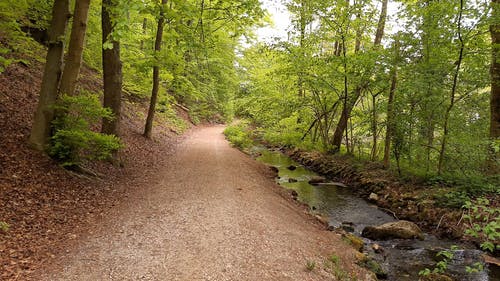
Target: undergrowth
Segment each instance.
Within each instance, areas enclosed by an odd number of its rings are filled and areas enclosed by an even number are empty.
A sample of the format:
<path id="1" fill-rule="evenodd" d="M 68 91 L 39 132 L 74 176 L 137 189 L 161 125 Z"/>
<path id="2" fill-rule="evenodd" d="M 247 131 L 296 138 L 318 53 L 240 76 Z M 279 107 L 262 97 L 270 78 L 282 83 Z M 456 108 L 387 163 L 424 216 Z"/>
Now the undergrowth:
<path id="1" fill-rule="evenodd" d="M 54 158 L 60 161 L 64 167 L 78 166 L 83 160 L 106 160 L 111 158 L 114 152 L 118 151 L 123 145 L 117 136 L 94 132 L 91 128 L 103 118 L 112 119 L 113 117 L 111 110 L 101 106 L 98 96 L 95 94 L 84 92 L 77 96 L 62 96 L 56 107 L 59 116 L 54 120 L 53 124 L 55 132 L 51 140 L 51 145 L 49 149 L 49 154 Z"/>
<path id="2" fill-rule="evenodd" d="M 224 131 L 226 138 L 230 141 L 232 145 L 244 150 L 252 146 L 253 144 L 249 128 L 249 123 L 245 121 L 241 121 L 227 127 Z"/>

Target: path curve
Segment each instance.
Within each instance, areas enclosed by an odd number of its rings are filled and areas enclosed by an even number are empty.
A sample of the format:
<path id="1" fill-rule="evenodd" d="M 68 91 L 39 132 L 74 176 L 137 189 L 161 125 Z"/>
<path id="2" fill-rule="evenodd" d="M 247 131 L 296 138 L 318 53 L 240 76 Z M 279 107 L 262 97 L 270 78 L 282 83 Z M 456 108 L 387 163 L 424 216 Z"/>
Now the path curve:
<path id="1" fill-rule="evenodd" d="M 106 215 L 99 227 L 83 238 L 76 249 L 70 250 L 61 258 L 50 275 L 42 276 L 42 280 L 336 280 L 326 263 L 328 257 L 334 253 L 340 257 L 342 270 L 352 275 L 365 276 L 366 272 L 353 265 L 353 250 L 339 239 L 338 235 L 324 230 L 296 204 L 280 195 L 279 189 L 264 166 L 229 145 L 222 135 L 223 125 L 196 129 L 190 132 L 172 155 L 159 183 L 146 187 L 135 187 L 142 191 L 130 197 Z M 306 261 L 315 261 L 317 267 L 311 272 L 306 270 Z"/>

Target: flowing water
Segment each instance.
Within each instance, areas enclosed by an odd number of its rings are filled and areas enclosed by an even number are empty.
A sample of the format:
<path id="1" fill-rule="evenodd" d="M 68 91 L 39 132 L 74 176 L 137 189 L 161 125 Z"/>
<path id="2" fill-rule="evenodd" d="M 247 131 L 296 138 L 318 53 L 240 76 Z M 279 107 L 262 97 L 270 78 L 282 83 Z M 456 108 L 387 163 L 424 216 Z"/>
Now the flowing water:
<path id="1" fill-rule="evenodd" d="M 379 209 L 375 206 L 356 196 L 349 188 L 336 185 L 312 185 L 307 182 L 317 174 L 305 168 L 280 152 L 269 151 L 263 148 L 255 148 L 261 155 L 256 160 L 279 169 L 277 182 L 286 188 L 295 190 L 298 195 L 298 200 L 305 203 L 314 211 L 328 217 L 330 226 L 341 227 L 348 231 L 360 236 L 363 228 L 369 225 L 377 225 L 396 220 L 394 217 Z M 395 239 L 384 241 L 374 241 L 364 238 L 365 249 L 371 257 L 381 264 L 388 274 L 388 280 L 399 281 L 418 281 L 418 272 L 425 268 L 433 269 L 439 260 L 436 256 L 438 252 L 456 245 L 462 250 L 452 250 L 453 258 L 448 264 L 447 274 L 460 281 L 500 281 L 500 271 L 498 267 L 488 268 L 478 273 L 470 274 L 465 272 L 465 267 L 481 260 L 482 252 L 469 245 L 437 238 L 426 233 L 424 241 Z M 373 252 L 371 245 L 375 243 L 383 247 L 383 252 L 378 254 Z M 297 169 L 291 170 L 287 168 L 292 165 Z"/>

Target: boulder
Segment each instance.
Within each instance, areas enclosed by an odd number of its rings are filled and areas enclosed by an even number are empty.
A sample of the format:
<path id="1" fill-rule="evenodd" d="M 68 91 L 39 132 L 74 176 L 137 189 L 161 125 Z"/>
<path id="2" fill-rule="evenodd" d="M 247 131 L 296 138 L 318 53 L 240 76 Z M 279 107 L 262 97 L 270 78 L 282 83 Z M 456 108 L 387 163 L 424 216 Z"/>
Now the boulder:
<path id="1" fill-rule="evenodd" d="M 383 224 L 379 226 L 368 226 L 364 228 L 362 232 L 362 236 L 374 240 L 386 240 L 394 238 L 409 239 L 413 239 L 417 238 L 423 241 L 424 237 L 422 230 L 415 224 L 411 222 L 402 220 L 401 221 L 391 222 Z"/>
<path id="2" fill-rule="evenodd" d="M 316 185 L 321 183 L 325 183 L 326 179 L 325 177 L 319 176 L 314 176 L 307 182 L 310 184 Z"/>
<path id="3" fill-rule="evenodd" d="M 295 170 L 296 170 L 297 167 L 293 165 L 291 165 L 286 168 L 292 171 Z"/>
<path id="4" fill-rule="evenodd" d="M 297 182 L 297 179 L 291 178 L 290 179 L 289 177 L 288 182 L 291 183 Z"/>

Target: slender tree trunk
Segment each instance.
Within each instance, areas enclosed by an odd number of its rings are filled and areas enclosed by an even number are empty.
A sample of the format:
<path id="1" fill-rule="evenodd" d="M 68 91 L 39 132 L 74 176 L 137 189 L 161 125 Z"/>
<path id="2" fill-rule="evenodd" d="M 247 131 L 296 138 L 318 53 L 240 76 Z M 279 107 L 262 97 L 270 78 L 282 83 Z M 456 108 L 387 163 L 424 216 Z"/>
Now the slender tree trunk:
<path id="1" fill-rule="evenodd" d="M 356 28 L 355 42 L 355 46 L 354 51 L 356 55 L 360 50 L 361 48 L 361 39 L 363 32 L 361 28 L 359 27 Z M 359 12 L 356 14 L 356 18 L 360 19 L 361 17 L 361 12 Z"/>
<path id="2" fill-rule="evenodd" d="M 449 131 L 449 121 L 450 115 L 455 103 L 456 90 L 458 82 L 458 78 L 464 54 L 464 50 L 465 46 L 462 36 L 461 31 L 461 24 L 463 8 L 463 0 L 460 0 L 460 7 L 458 21 L 458 35 L 460 46 L 458 58 L 455 71 L 453 78 L 453 82 L 451 91 L 450 96 L 450 103 L 446 110 L 444 123 L 443 128 L 443 134 L 442 138 L 438 164 L 438 175 L 441 175 L 443 171 L 444 160 L 446 147 L 448 139 Z"/>
<path id="3" fill-rule="evenodd" d="M 490 121 L 490 136 L 491 140 L 499 142 L 500 138 L 500 0 L 492 0 L 491 3 L 492 7 L 491 18 L 494 20 L 490 26 L 490 32 L 492 43 L 492 58 L 490 70 L 491 82 L 491 87 L 490 110 L 491 114 Z M 493 174 L 500 172 L 499 162 L 500 158 L 500 152 L 495 152 L 493 148 L 489 160 L 489 172 Z"/>
<path id="4" fill-rule="evenodd" d="M 413 142 L 414 136 L 413 138 L 414 121 L 415 103 L 416 102 L 412 101 L 409 113 L 409 117 L 410 121 L 409 123 L 408 142 L 408 161 L 411 166 L 413 163 L 412 150 L 413 152 Z"/>
<path id="5" fill-rule="evenodd" d="M 372 112 L 372 139 L 373 141 L 371 155 L 371 161 L 375 161 L 377 157 L 377 148 L 378 136 L 377 132 L 378 128 L 377 117 L 378 116 L 377 112 L 376 99 L 378 95 L 377 93 L 376 95 L 372 95 L 372 107 L 373 105 Z"/>
<path id="6" fill-rule="evenodd" d="M 397 70 L 395 65 L 392 72 L 391 83 L 387 107 L 386 135 L 385 138 L 384 151 L 383 164 L 385 168 L 390 168 L 390 158 L 391 140 L 394 128 L 394 100 L 397 83 Z"/>
<path id="7" fill-rule="evenodd" d="M 340 56 L 341 53 L 340 48 L 341 50 L 340 45 L 339 41 L 335 41 L 334 44 L 334 55 L 336 56 Z"/>
<path id="8" fill-rule="evenodd" d="M 431 161 L 431 154 L 434 142 L 435 132 L 435 127 L 434 114 L 431 114 L 428 119 L 427 122 L 427 127 L 426 134 L 427 132 L 426 138 L 427 136 L 426 155 L 426 173 L 430 173 Z"/>
<path id="9" fill-rule="evenodd" d="M 374 42 L 374 46 L 380 46 L 384 33 L 386 20 L 387 14 L 388 0 L 382 0 L 382 4 L 381 11 L 379 18 L 379 23 L 378 21 L 377 29 Z"/>
<path id="10" fill-rule="evenodd" d="M 391 83 L 388 100 L 387 107 L 386 132 L 385 138 L 384 149 L 383 164 L 386 169 L 390 167 L 391 140 L 394 130 L 394 101 L 397 84 L 397 68 L 399 60 L 399 34 L 398 34 L 393 45 L 394 51 L 394 56 L 393 67 L 391 73 Z"/>
<path id="11" fill-rule="evenodd" d="M 351 108 L 350 103 L 348 91 L 347 63 L 345 44 L 345 39 L 342 35 L 342 41 L 341 45 L 343 57 L 344 79 L 344 86 L 343 107 L 340 118 L 332 139 L 333 152 L 336 152 L 340 151 L 340 147 L 342 142 L 342 138 L 345 131 L 346 134 L 346 138 L 348 138 L 347 130 L 347 124 L 349 117 L 349 108 Z M 340 129 L 339 126 L 341 123 L 342 127 Z"/>
<path id="12" fill-rule="evenodd" d="M 62 75 L 60 88 L 59 91 L 62 94 L 73 95 L 75 90 L 77 80 L 81 65 L 87 22 L 90 0 L 77 0 L 75 6 L 73 21 L 68 51 L 65 62 L 64 70 Z"/>
<path id="13" fill-rule="evenodd" d="M 121 115 L 122 76 L 122 64 L 120 60 L 120 43 L 110 37 L 113 31 L 113 26 L 111 18 L 114 0 L 102 0 L 102 38 L 103 48 L 102 55 L 103 67 L 104 97 L 103 106 L 112 110 L 114 117 L 112 120 L 107 119 L 103 119 L 101 133 L 112 134 L 119 136 L 119 127 Z M 111 40 L 112 48 L 104 48 L 104 43 L 109 40 Z"/>
<path id="14" fill-rule="evenodd" d="M 49 35 L 48 48 L 38 104 L 35 114 L 29 141 L 34 148 L 41 151 L 46 149 L 50 141 L 52 124 L 54 117 L 54 104 L 57 98 L 57 94 L 62 70 L 64 50 L 64 36 L 70 15 L 69 8 L 69 0 L 55 0 L 53 6 L 51 23 L 49 29 Z"/>
<path id="15" fill-rule="evenodd" d="M 334 152 L 340 151 L 340 147 L 342 142 L 342 136 L 347 127 L 349 117 L 354 106 L 361 95 L 362 91 L 367 85 L 366 79 L 362 79 L 359 86 L 355 88 L 354 95 L 348 99 L 346 93 L 345 96 L 346 101 L 344 104 L 344 109 L 343 109 L 332 139 L 332 145 L 334 148 Z M 383 1 L 376 34 L 374 41 L 374 48 L 378 48 L 381 44 L 382 39 L 384 34 L 385 24 L 387 14 L 387 10 L 388 0 L 381 0 Z"/>
<path id="16" fill-rule="evenodd" d="M 152 91 L 148 113 L 146 121 L 144 133 L 143 135 L 148 138 L 151 138 L 152 133 L 152 129 L 155 111 L 157 100 L 159 88 L 159 60 L 158 56 L 161 48 L 165 18 L 164 8 L 168 1 L 169 0 L 162 0 L 161 5 L 161 9 L 160 16 L 158 20 L 158 24 L 155 42 L 155 62 L 153 68 L 153 84 Z"/>
<path id="17" fill-rule="evenodd" d="M 143 36 L 145 36 L 147 33 L 147 18 L 144 18 L 143 21 L 142 28 Z M 145 42 L 144 38 L 142 40 L 141 38 L 140 45 L 140 49 L 141 51 L 144 50 L 144 40 Z"/>
<path id="18" fill-rule="evenodd" d="M 304 83 L 303 79 L 304 73 L 303 69 L 304 65 L 305 54 L 304 50 L 305 46 L 306 20 L 305 1 L 301 1 L 300 14 L 299 24 L 300 34 L 299 40 L 300 56 L 301 63 L 300 63 L 298 75 L 298 96 L 300 97 L 304 97 L 305 95 Z"/>

